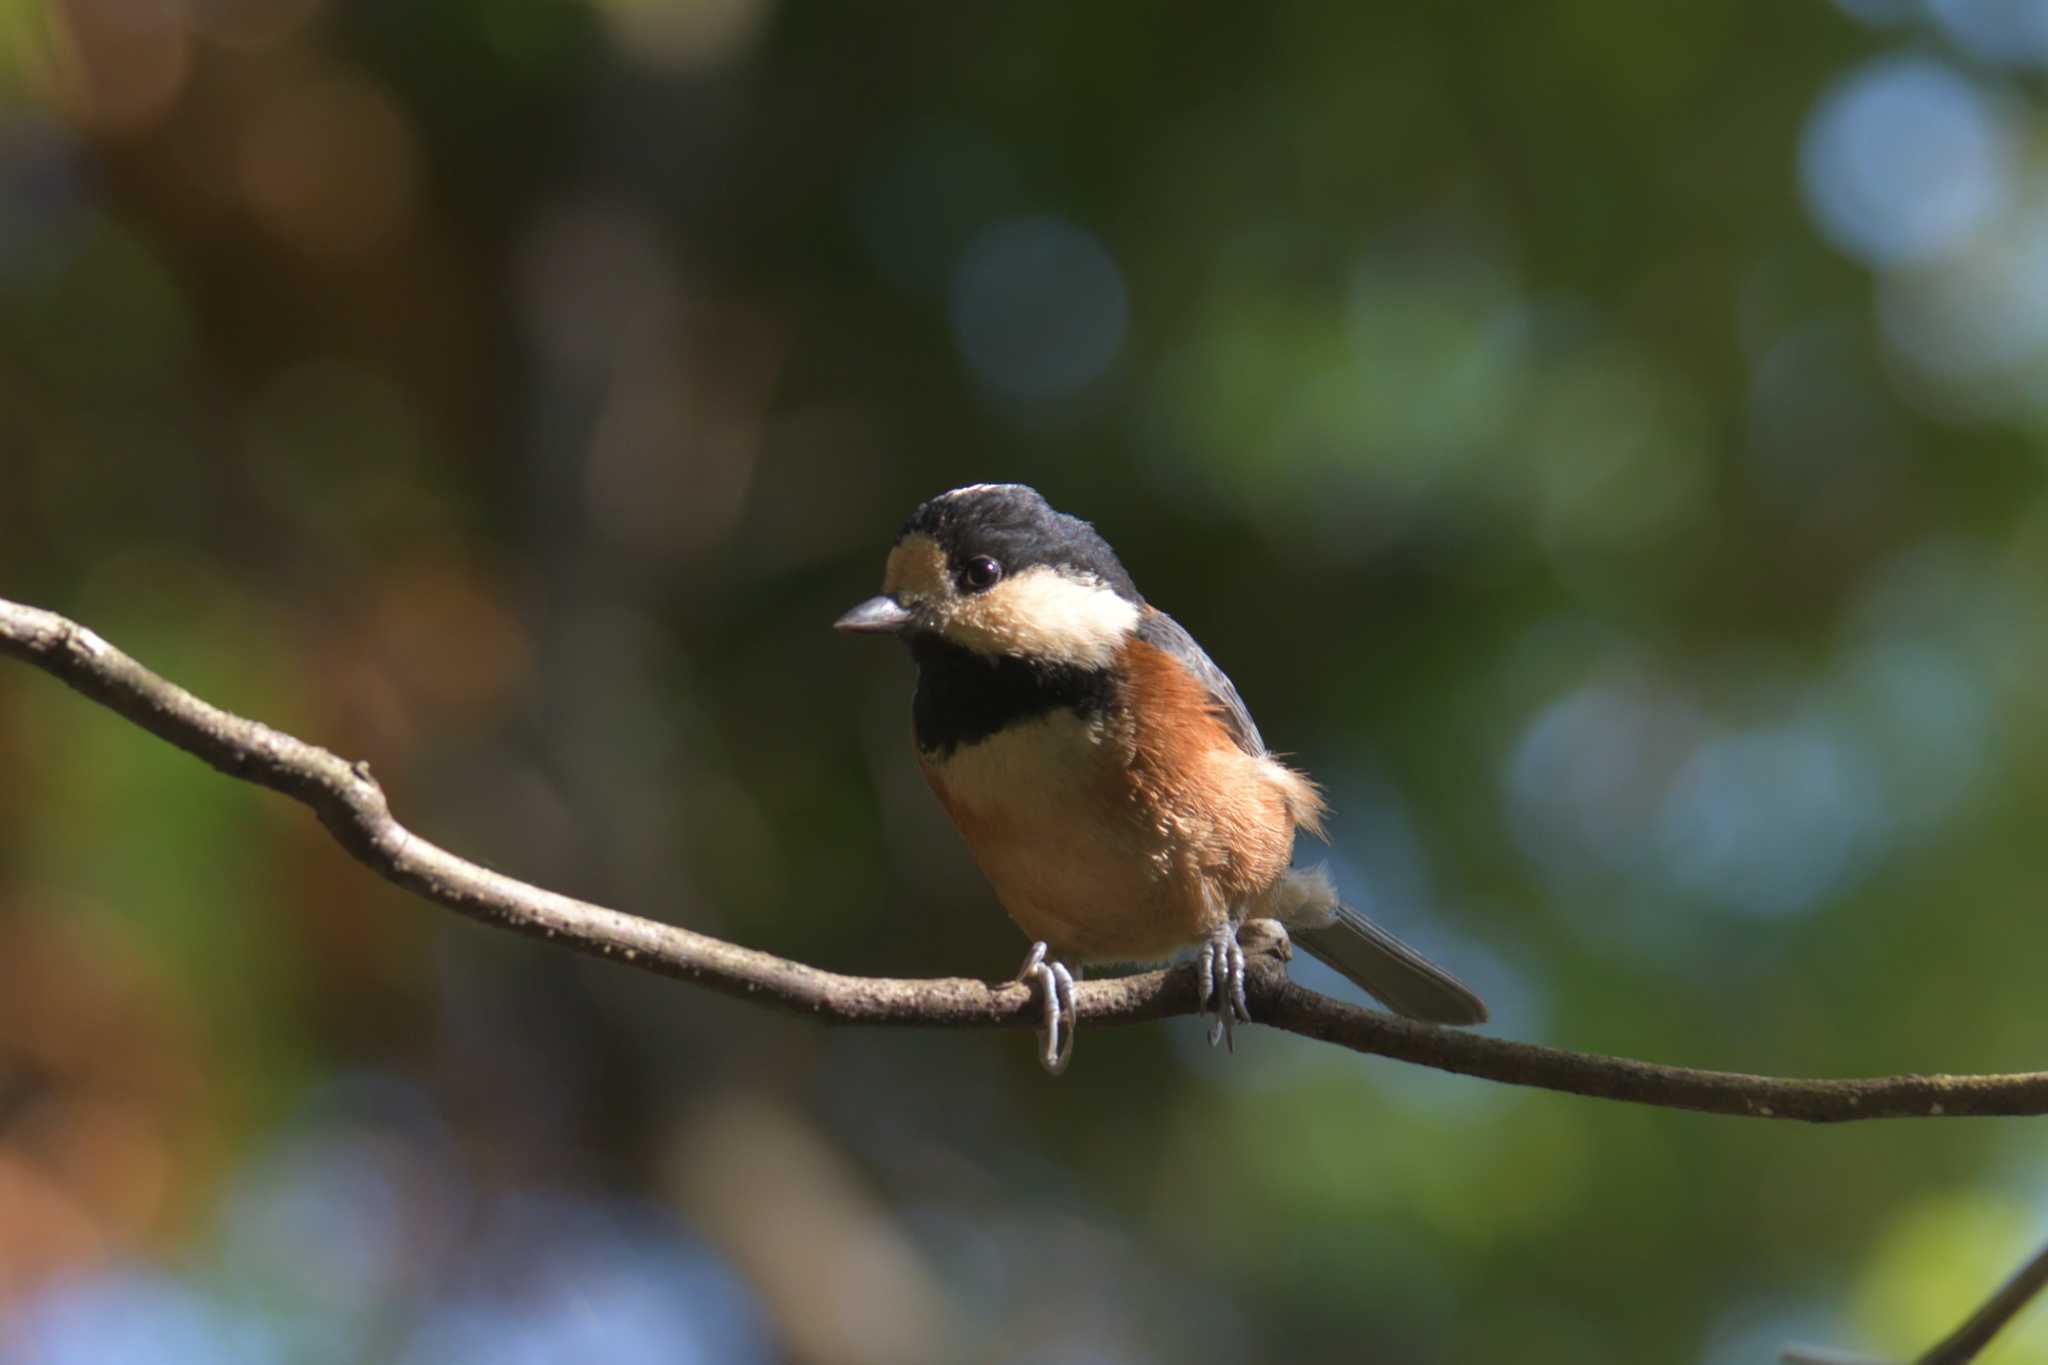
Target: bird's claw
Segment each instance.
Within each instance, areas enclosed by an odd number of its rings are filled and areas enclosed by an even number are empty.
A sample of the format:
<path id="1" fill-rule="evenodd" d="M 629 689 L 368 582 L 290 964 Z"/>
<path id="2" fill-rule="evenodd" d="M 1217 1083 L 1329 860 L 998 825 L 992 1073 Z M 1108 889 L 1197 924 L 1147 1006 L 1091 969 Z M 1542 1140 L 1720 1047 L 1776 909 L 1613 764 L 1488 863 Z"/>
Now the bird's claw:
<path id="1" fill-rule="evenodd" d="M 1227 925 L 1209 938 L 1197 955 L 1198 1009 L 1206 1011 L 1214 1004 L 1215 1017 L 1210 1026 L 1208 1038 L 1212 1047 L 1221 1040 L 1228 1050 L 1234 1051 L 1233 1029 L 1236 1022 L 1250 1022 L 1246 990 L 1246 958 L 1233 929 Z"/>
<path id="2" fill-rule="evenodd" d="M 1058 1075 L 1064 1072 L 1071 1059 L 1077 1026 L 1075 978 L 1065 965 L 1056 960 L 1048 960 L 1048 945 L 1042 941 L 1034 944 L 1015 980 L 1038 986 L 1042 998 L 1043 1023 L 1037 1034 L 1040 1046 L 1039 1061 L 1049 1074 Z"/>

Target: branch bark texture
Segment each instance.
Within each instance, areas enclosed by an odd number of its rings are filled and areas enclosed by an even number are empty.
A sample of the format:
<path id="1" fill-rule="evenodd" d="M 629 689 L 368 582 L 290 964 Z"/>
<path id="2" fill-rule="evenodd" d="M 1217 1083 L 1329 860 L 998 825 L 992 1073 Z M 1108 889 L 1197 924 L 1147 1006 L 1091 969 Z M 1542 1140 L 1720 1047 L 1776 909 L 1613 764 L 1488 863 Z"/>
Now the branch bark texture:
<path id="1" fill-rule="evenodd" d="M 229 776 L 270 788 L 308 806 L 352 856 L 386 879 L 472 919 L 744 998 L 844 1023 L 956 1027 L 1033 1025 L 1039 1016 L 1030 986 L 960 979 L 883 979 L 836 974 L 684 929 L 571 898 L 498 873 L 440 848 L 398 823 L 369 767 L 212 705 L 152 672 L 86 628 L 52 612 L 0 600 L 0 652 L 22 660 Z M 1552 1048 L 1419 1024 L 1333 1000 L 1288 981 L 1280 953 L 1256 957 L 1246 991 L 1255 1021 L 1369 1054 L 1505 1083 L 1631 1103 L 1744 1117 L 1829 1122 L 1908 1117 L 2025 1116 L 2048 1114 L 2048 1072 L 1990 1075 L 1907 1075 L 1860 1079 L 1790 1079 L 1693 1069 Z M 1078 1013 L 1093 1024 L 1129 1023 L 1195 1012 L 1196 992 L 1191 968 L 1080 983 Z"/>

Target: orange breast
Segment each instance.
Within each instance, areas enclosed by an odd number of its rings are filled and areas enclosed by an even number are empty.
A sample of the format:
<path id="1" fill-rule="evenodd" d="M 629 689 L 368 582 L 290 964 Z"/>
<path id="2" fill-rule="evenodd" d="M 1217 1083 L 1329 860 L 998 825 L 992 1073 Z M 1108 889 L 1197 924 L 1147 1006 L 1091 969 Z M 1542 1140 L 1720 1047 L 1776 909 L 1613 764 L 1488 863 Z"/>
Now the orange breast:
<path id="1" fill-rule="evenodd" d="M 1284 872 L 1291 856 L 1295 816 L 1282 775 L 1303 782 L 1273 761 L 1246 754 L 1233 743 L 1198 682 L 1168 654 L 1135 639 L 1123 649 L 1124 694 L 1105 716 L 1086 719 L 1061 710 L 1014 725 L 925 766 L 925 776 L 966 840 L 1004 907 L 1025 933 L 1075 962 L 1158 960 L 1202 939 L 1227 917 L 1234 919 Z"/>
<path id="2" fill-rule="evenodd" d="M 1297 819 L 1297 786 L 1313 792 L 1306 782 L 1270 758 L 1249 754 L 1237 746 L 1201 683 L 1169 653 L 1135 639 L 1125 648 L 1123 663 L 1133 720 L 1130 778 L 1141 805 L 1163 813 L 1176 832 L 1174 853 L 1188 876 L 1200 876 L 1208 891 L 1238 913 L 1283 874 L 1291 859 Z"/>

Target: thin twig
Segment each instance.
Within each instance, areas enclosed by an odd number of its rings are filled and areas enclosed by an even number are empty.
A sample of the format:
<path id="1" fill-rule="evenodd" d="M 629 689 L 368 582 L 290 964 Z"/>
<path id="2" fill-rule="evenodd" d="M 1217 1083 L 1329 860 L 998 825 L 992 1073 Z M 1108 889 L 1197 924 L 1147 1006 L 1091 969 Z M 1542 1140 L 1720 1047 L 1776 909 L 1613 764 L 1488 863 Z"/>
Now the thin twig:
<path id="1" fill-rule="evenodd" d="M 1986 1345 L 2048 1285 L 2048 1246 L 2044 1246 L 1967 1320 L 1952 1333 L 1918 1359 L 1915 1365 L 1961 1365 L 1976 1358 Z"/>
<path id="2" fill-rule="evenodd" d="M 2048 1284 L 2048 1246 L 2044 1246 L 1961 1325 L 1940 1342 L 1915 1359 L 1912 1365 L 1966 1365 L 1977 1358 L 1982 1351 Z M 1889 1365 L 1882 1360 L 1823 1347 L 1801 1345 L 1784 1348 L 1779 1357 L 1783 1365 Z"/>
<path id="3" fill-rule="evenodd" d="M 1028 1026 L 1038 1019 L 1029 986 L 962 979 L 902 980 L 841 975 L 538 888 L 460 858 L 416 835 L 395 820 L 368 767 L 211 705 L 154 674 L 89 630 L 55 613 L 0 600 L 0 652 L 23 659 L 136 724 L 231 776 L 279 791 L 309 807 L 350 854 L 386 879 L 473 919 L 734 995 L 840 1022 L 932 1026 Z M 1338 1002 L 1289 982 L 1278 952 L 1255 957 L 1247 994 L 1260 1023 L 1371 1054 L 1506 1083 L 1633 1103 L 1745 1117 L 1837 1122 L 1882 1118 L 2040 1115 L 2048 1112 L 2048 1074 L 1895 1076 L 1865 1079 L 1787 1079 L 1699 1070 L 1533 1045 L 1419 1024 Z M 1078 1014 L 1096 1024 L 1126 1023 L 1190 1013 L 1197 1009 L 1192 970 L 1166 970 L 1080 984 Z"/>

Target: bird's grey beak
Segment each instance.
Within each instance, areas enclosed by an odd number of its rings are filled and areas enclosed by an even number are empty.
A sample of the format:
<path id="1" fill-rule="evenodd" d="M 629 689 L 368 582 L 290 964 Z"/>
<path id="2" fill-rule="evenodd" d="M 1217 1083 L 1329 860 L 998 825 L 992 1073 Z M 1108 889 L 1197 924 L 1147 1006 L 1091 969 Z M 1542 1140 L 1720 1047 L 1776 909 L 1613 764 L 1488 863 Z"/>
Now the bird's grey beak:
<path id="1" fill-rule="evenodd" d="M 913 618 L 912 612 L 891 596 L 881 595 L 866 600 L 835 620 L 834 629 L 842 632 L 883 634 L 901 632 Z"/>

